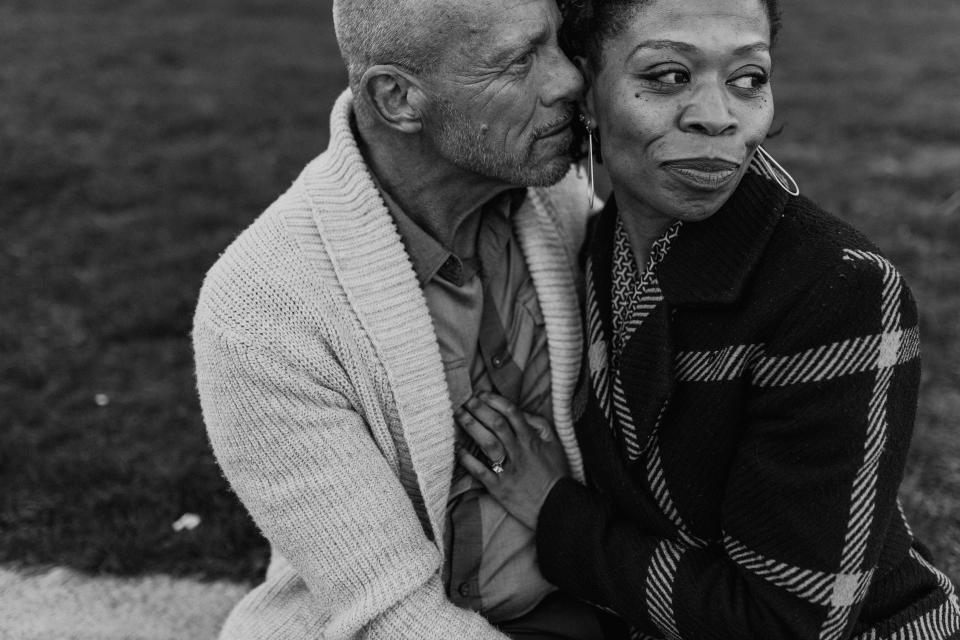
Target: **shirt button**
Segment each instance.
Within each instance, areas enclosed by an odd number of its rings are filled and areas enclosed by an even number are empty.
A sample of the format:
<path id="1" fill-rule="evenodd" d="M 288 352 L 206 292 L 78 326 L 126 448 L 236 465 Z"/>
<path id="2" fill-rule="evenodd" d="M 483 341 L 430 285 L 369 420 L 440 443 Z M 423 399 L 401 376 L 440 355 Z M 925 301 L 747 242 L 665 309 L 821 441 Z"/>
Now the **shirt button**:
<path id="1" fill-rule="evenodd" d="M 494 367 L 499 369 L 505 364 L 506 360 L 506 356 L 502 354 L 498 354 L 493 357 L 491 361 Z"/>
<path id="2" fill-rule="evenodd" d="M 457 590 L 462 597 L 466 598 L 470 596 L 470 587 L 469 583 L 462 583 Z"/>

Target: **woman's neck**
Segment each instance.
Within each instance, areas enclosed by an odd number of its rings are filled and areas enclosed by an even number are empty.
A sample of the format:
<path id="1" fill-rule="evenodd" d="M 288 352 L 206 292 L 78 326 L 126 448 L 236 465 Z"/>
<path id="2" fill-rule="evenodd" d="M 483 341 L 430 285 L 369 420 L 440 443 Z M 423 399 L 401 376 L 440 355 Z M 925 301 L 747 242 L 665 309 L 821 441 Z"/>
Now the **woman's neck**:
<path id="1" fill-rule="evenodd" d="M 618 211 L 631 246 L 637 266 L 638 273 L 644 274 L 653 244 L 666 232 L 674 221 L 669 218 L 652 214 L 643 207 L 631 206 L 622 206 L 618 199 Z"/>

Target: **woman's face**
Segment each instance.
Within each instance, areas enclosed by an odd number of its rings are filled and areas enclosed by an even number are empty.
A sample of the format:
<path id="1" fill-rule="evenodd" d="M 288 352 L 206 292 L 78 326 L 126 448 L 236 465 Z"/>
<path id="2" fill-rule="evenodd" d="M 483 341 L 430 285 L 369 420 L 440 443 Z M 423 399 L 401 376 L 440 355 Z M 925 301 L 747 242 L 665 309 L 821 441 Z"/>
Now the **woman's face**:
<path id="1" fill-rule="evenodd" d="M 768 18 L 761 0 L 654 0 L 638 11 L 625 30 L 604 44 L 601 69 L 586 70 L 591 82 L 586 97 L 586 111 L 599 130 L 603 155 L 620 209 L 666 224 L 674 220 L 703 220 L 717 211 L 737 186 L 757 146 L 763 141 L 771 125 L 774 110 L 769 80 L 771 65 Z"/>

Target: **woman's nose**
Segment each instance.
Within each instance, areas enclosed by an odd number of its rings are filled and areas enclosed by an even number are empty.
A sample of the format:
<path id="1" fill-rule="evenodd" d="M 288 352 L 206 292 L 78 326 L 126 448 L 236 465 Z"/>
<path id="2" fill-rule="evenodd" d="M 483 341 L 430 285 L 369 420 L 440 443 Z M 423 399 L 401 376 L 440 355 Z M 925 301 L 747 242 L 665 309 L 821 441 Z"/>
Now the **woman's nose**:
<path id="1" fill-rule="evenodd" d="M 736 130 L 738 122 L 731 110 L 725 88 L 707 85 L 699 87 L 692 93 L 689 102 L 682 108 L 679 125 L 682 130 L 700 133 L 713 136 L 722 135 Z"/>

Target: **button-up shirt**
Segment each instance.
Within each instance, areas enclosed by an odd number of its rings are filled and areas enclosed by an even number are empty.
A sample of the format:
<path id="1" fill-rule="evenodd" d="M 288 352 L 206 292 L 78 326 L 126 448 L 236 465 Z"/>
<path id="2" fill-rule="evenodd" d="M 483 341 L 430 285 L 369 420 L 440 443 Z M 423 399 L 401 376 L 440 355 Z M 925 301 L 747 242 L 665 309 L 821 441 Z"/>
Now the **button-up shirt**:
<path id="1" fill-rule="evenodd" d="M 523 410 L 552 421 L 550 374 L 545 328 L 533 284 L 509 218 L 512 210 L 522 202 L 525 192 L 521 189 L 496 198 L 483 206 L 473 259 L 462 259 L 450 252 L 419 226 L 381 189 L 420 283 L 434 325 L 453 408 L 457 408 L 477 392 L 488 390 L 509 398 Z M 482 613 L 493 622 L 513 619 L 528 612 L 555 588 L 542 577 L 537 565 L 534 533 L 506 512 L 459 464 L 455 469 L 447 511 L 445 579 L 451 601 Z M 476 451 L 476 444 L 458 428 L 457 445 Z"/>

